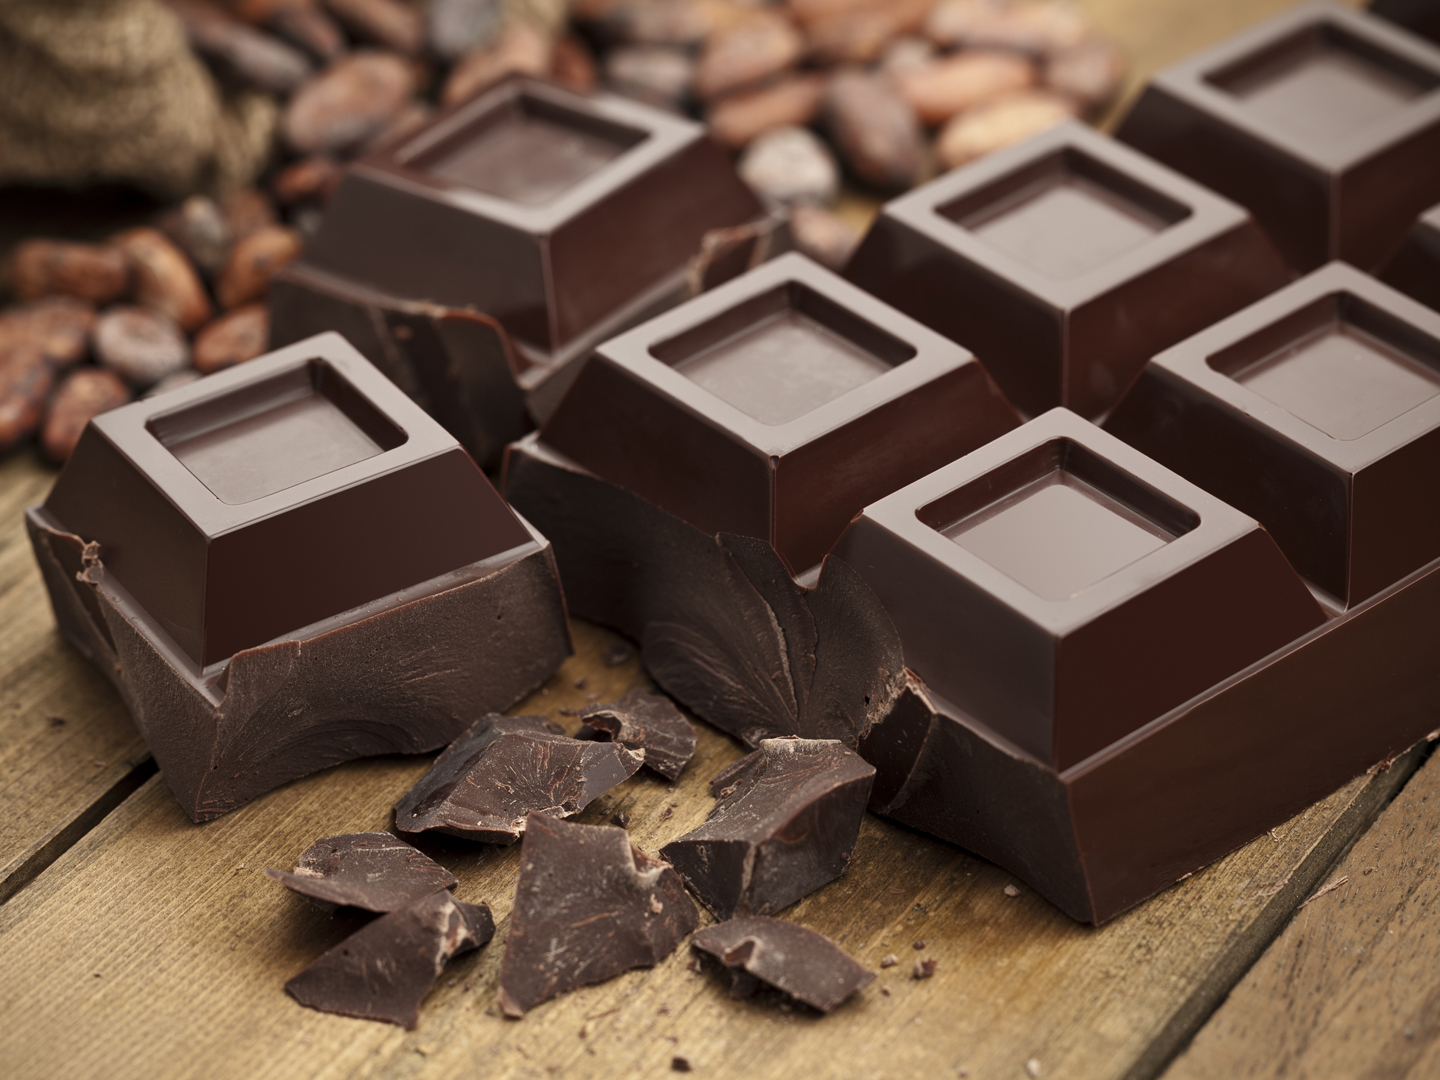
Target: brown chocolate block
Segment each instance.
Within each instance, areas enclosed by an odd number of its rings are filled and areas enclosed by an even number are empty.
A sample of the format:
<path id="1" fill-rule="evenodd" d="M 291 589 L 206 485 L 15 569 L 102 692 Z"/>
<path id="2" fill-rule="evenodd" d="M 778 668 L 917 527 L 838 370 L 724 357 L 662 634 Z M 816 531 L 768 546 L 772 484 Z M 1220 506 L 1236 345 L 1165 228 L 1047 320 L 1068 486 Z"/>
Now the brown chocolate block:
<path id="1" fill-rule="evenodd" d="M 1440 204 L 1436 204 L 1422 214 L 1412 227 L 1400 249 L 1381 274 L 1383 281 L 1433 308 L 1440 310 Z"/>
<path id="2" fill-rule="evenodd" d="M 1251 519 L 1066 410 L 1055 410 L 865 509 L 837 544 L 836 555 L 860 573 L 886 607 L 904 643 L 906 664 L 939 694 L 1056 771 L 1069 768 L 1322 624 L 1326 616 L 1261 526 Z"/>
<path id="3" fill-rule="evenodd" d="M 1435 42 L 1440 43 L 1440 6 L 1432 0 L 1372 0 L 1368 8 L 1372 14 L 1388 20 Z"/>
<path id="4" fill-rule="evenodd" d="M 645 760 L 644 751 L 633 752 L 622 746 L 567 738 L 559 727 L 541 716 L 506 717 L 492 714 L 481 718 L 453 743 L 396 806 L 396 828 L 407 833 L 435 831 L 485 843 L 510 844 L 523 835 L 529 814 L 542 813 L 563 817 L 578 813 L 597 797 L 633 775 Z"/>
<path id="5" fill-rule="evenodd" d="M 1346 607 L 1357 604 L 1440 556 L 1440 316 L 1347 265 L 1335 262 L 1162 354 L 1149 365 L 1106 425 L 1109 431 L 1262 523 L 1298 571 Z"/>
<path id="6" fill-rule="evenodd" d="M 1150 356 L 1286 283 L 1291 276 L 1246 210 L 1080 123 L 1067 123 L 948 174 L 887 204 L 846 270 L 849 279 L 974 352 L 1012 402 L 1030 416 L 1060 404 L 1090 418 L 1108 411 Z"/>
<path id="7" fill-rule="evenodd" d="M 876 770 L 838 740 L 804 740 L 790 737 L 763 740 L 756 750 L 712 779 L 710 790 L 719 800 L 703 825 L 663 847 L 662 852 L 717 919 L 774 914 L 840 876 L 849 866 Z"/>
<path id="8" fill-rule="evenodd" d="M 494 923 L 488 906 L 461 903 L 442 891 L 380 917 L 337 945 L 285 984 L 286 991 L 299 1003 L 319 1011 L 363 1019 L 386 1021 L 413 1030 L 418 1024 L 420 1005 L 452 956 L 481 947 L 494 936 Z"/>
<path id="9" fill-rule="evenodd" d="M 716 958 L 733 971 L 732 998 L 751 997 L 764 983 L 821 1012 L 828 1013 L 876 977 L 825 936 L 796 924 L 764 916 L 730 920 L 700 930 L 692 940 L 693 947 Z"/>
<path id="10" fill-rule="evenodd" d="M 388 833 L 355 833 L 320 839 L 304 851 L 292 872 L 265 869 L 267 876 L 324 908 L 348 906 L 379 913 L 397 910 L 427 896 L 454 886 L 458 882 L 449 872 L 422 853 Z"/>
<path id="11" fill-rule="evenodd" d="M 29 511 L 29 529 L 63 634 L 114 680 L 181 804 L 197 820 L 215 816 L 289 779 L 366 754 L 425 751 L 452 741 L 474 709 L 503 709 L 547 678 L 570 650 L 565 612 L 547 542 L 510 510 L 455 441 L 338 337 L 328 334 L 93 420 L 45 504 Z"/>
<path id="12" fill-rule="evenodd" d="M 1395 251 L 1418 212 L 1440 200 L 1440 49 L 1380 19 L 1335 3 L 1309 3 L 1157 73 L 1120 126 L 1117 137 L 1249 208 L 1291 265 L 1303 273 L 1336 258 L 1372 270 Z"/>
<path id="13" fill-rule="evenodd" d="M 515 379 L 526 392 L 553 405 L 568 378 L 567 368 L 604 337 L 683 294 L 690 262 L 711 230 L 738 228 L 767 216 L 701 125 L 611 94 L 580 95 L 535 79 L 516 77 L 446 111 L 409 138 L 377 151 L 347 171 L 301 261 L 281 276 L 292 290 L 343 293 L 347 286 L 401 301 L 426 301 L 490 315 L 504 327 L 524 362 Z M 301 301 L 280 299 L 273 310 L 276 342 L 315 331 Z M 559 375 L 561 386 L 541 388 Z"/>
<path id="14" fill-rule="evenodd" d="M 545 442 L 590 470 L 708 533 L 726 532 L 768 541 L 794 573 L 816 565 L 860 507 L 1016 426 L 1015 414 L 972 355 L 800 255 L 786 255 L 599 346 L 542 432 Z"/>
<path id="15" fill-rule="evenodd" d="M 671 867 L 632 846 L 624 829 L 570 823 L 536 814 L 526 824 L 519 875 L 500 974 L 499 1000 L 506 1015 L 516 1017 L 558 994 L 604 981 L 633 968 L 653 966 L 666 958 L 697 925 L 698 913 Z"/>
<path id="16" fill-rule="evenodd" d="M 608 738 L 632 750 L 645 750 L 645 766 L 671 780 L 676 780 L 695 753 L 697 742 L 696 731 L 667 697 L 635 690 L 613 703 L 593 706 L 581 711 L 582 737 Z"/>

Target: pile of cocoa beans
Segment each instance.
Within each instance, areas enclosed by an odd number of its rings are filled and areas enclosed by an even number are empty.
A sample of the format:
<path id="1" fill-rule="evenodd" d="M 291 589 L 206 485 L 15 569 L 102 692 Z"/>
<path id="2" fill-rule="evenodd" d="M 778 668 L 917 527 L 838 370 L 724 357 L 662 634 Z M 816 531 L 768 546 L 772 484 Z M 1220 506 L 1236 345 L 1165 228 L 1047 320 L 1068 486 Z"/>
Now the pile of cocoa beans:
<path id="1" fill-rule="evenodd" d="M 789 206 L 798 248 L 830 266 L 841 267 L 859 239 L 853 217 L 834 212 L 846 189 L 873 198 L 893 194 L 1070 117 L 1092 116 L 1114 99 L 1124 75 L 1124 58 L 1064 0 L 206 0 L 204 0 L 165 0 L 181 20 L 192 46 L 223 87 L 268 93 L 281 104 L 274 159 L 259 186 L 218 199 L 199 195 L 99 244 L 34 238 L 18 246 L 5 276 L 17 302 L 0 311 L 0 454 L 35 439 L 48 459 L 63 462 L 90 418 L 139 394 L 156 393 L 264 353 L 268 335 L 264 298 L 271 275 L 294 258 L 317 227 L 346 162 L 403 137 L 441 108 L 473 96 L 513 72 L 547 77 L 578 91 L 604 88 L 704 120 L 719 141 L 734 151 L 741 174 L 763 196 Z"/>

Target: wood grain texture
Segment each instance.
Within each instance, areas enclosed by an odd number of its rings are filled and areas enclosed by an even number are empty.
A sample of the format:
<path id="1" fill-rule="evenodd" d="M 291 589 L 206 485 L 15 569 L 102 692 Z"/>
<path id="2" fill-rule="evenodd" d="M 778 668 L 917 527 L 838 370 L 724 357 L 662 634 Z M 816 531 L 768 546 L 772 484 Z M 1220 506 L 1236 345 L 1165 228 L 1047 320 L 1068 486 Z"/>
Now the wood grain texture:
<path id="1" fill-rule="evenodd" d="M 58 634 L 24 528 L 23 508 L 43 499 L 53 481 L 55 472 L 21 453 L 0 465 L 0 904 L 87 831 L 153 771 L 146 748 L 119 699 L 102 675 L 69 648 Z"/>
<path id="2" fill-rule="evenodd" d="M 1421 1077 L 1440 1075 L 1440 937 L 1434 932 L 1440 900 L 1440 763 L 1432 757 L 1337 866 L 1324 876 L 1327 890 L 1305 903 L 1166 1075 L 1164 1080 L 1196 1080 L 1200 1078 Z"/>

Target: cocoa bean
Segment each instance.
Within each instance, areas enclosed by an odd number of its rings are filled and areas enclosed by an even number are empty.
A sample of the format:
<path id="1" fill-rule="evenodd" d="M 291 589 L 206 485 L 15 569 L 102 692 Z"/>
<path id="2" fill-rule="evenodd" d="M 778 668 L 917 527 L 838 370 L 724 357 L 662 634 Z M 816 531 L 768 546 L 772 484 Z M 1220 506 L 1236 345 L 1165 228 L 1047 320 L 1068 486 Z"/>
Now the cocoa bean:
<path id="1" fill-rule="evenodd" d="M 1063 0 L 1030 0 L 1012 4 L 1004 0 L 944 0 L 931 11 L 925 23 L 926 34 L 942 48 L 972 48 L 1010 50 L 1041 56 L 1078 45 L 1087 34 L 1087 25 L 1079 10 Z"/>
<path id="2" fill-rule="evenodd" d="M 1070 100 L 1043 90 L 1029 90 L 987 102 L 955 117 L 941 130 L 936 143 L 937 154 L 946 168 L 956 168 L 996 150 L 1020 142 L 1075 116 L 1075 106 Z"/>
<path id="3" fill-rule="evenodd" d="M 468 53 L 492 43 L 498 36 L 503 24 L 503 0 L 432 0 L 427 13 L 427 34 L 430 50 L 445 62 L 453 63 Z"/>
<path id="4" fill-rule="evenodd" d="M 326 13 L 308 3 L 299 3 L 292 1 L 278 7 L 265 24 L 271 31 L 324 64 L 331 64 L 347 51 L 347 41 L 338 24 Z"/>
<path id="5" fill-rule="evenodd" d="M 98 303 L 108 302 L 121 296 L 130 285 L 130 270 L 124 254 L 114 247 L 53 240 L 37 239 L 23 242 L 17 247 L 11 267 L 12 285 L 17 296 L 24 301 L 51 295 L 68 295 Z"/>
<path id="6" fill-rule="evenodd" d="M 137 302 L 166 314 L 188 332 L 210 319 L 212 306 L 193 265 L 175 244 L 154 228 L 140 227 L 121 233 L 114 240 L 130 262 L 134 283 L 133 296 Z"/>
<path id="7" fill-rule="evenodd" d="M 261 303 L 249 303 L 236 308 L 203 327 L 196 335 L 193 350 L 193 364 L 198 373 L 207 374 L 256 358 L 267 350 L 269 327 L 267 308 Z"/>
<path id="8" fill-rule="evenodd" d="M 288 104 L 281 121 L 282 134 L 289 145 L 301 154 L 321 151 L 342 152 L 360 144 L 377 133 L 404 110 L 416 83 L 416 70 L 403 58 L 390 53 L 360 52 L 342 58 L 327 71 L 301 87 Z"/>
<path id="9" fill-rule="evenodd" d="M 827 146 L 809 129 L 801 127 L 786 127 L 766 133 L 753 141 L 740 159 L 738 170 L 742 178 L 757 192 L 783 204 L 805 202 L 826 204 L 835 197 L 839 188 L 839 168 Z"/>
<path id="10" fill-rule="evenodd" d="M 885 77 L 854 70 L 845 70 L 832 77 L 825 102 L 827 123 L 835 143 L 847 165 L 861 179 L 880 188 L 906 188 L 918 181 L 924 167 L 924 144 L 920 126 L 913 110 Z"/>
<path id="11" fill-rule="evenodd" d="M 298 256 L 304 243 L 295 230 L 280 225 L 270 225 L 258 230 L 235 244 L 216 286 L 216 295 L 223 308 L 229 309 L 264 296 L 272 276 Z"/>
<path id="12" fill-rule="evenodd" d="M 65 368 L 80 362 L 89 352 L 91 335 L 96 321 L 95 309 L 89 302 L 70 297 L 56 296 L 42 299 L 25 306 L 11 309 L 0 315 L 0 353 L 15 346 L 39 350 L 54 368 Z"/>
<path id="13" fill-rule="evenodd" d="M 424 26 L 420 14 L 413 8 L 393 0 L 323 0 L 324 5 L 331 15 L 357 38 L 395 51 L 408 56 L 418 56 L 424 43 Z"/>
<path id="14" fill-rule="evenodd" d="M 891 76 L 927 65 L 936 59 L 937 54 L 933 44 L 923 37 L 911 36 L 901 36 L 888 43 L 882 53 L 879 63 L 881 71 Z"/>
<path id="15" fill-rule="evenodd" d="M 1050 57 L 1045 70 L 1045 82 L 1050 89 L 1077 102 L 1083 111 L 1096 112 L 1108 105 L 1116 98 L 1124 79 L 1126 65 L 1124 55 L 1116 45 L 1104 39 L 1090 38 L 1076 46 L 1059 51 Z"/>
<path id="16" fill-rule="evenodd" d="M 871 0 L 850 9 L 808 21 L 805 26 L 805 34 L 812 57 L 823 63 L 867 63 L 878 58 L 889 42 L 897 36 L 919 30 L 934 0 Z"/>
<path id="17" fill-rule="evenodd" d="M 710 99 L 778 75 L 796 63 L 805 52 L 805 39 L 787 19 L 773 15 L 762 17 L 758 15 L 733 27 L 712 34 L 706 41 L 696 68 L 695 91 L 702 99 Z"/>
<path id="18" fill-rule="evenodd" d="M 222 199 L 221 206 L 227 230 L 234 241 L 238 241 L 261 229 L 276 223 L 277 218 L 274 206 L 264 193 L 254 188 L 245 188 L 233 192 Z"/>
<path id="19" fill-rule="evenodd" d="M 208 196 L 196 195 L 187 199 L 179 207 L 165 213 L 157 221 L 157 225 L 191 260 L 205 275 L 213 277 L 223 265 L 232 239 L 231 234 L 220 206 Z"/>
<path id="20" fill-rule="evenodd" d="M 7 452 L 34 434 L 40 424 L 55 376 L 52 368 L 39 348 L 26 344 L 0 345 L 0 453 Z"/>
<path id="21" fill-rule="evenodd" d="M 755 7 L 729 0 L 630 0 L 611 9 L 603 18 L 603 28 L 606 36 L 626 43 L 683 46 L 699 46 L 710 36 L 747 21 L 755 15 Z"/>
<path id="22" fill-rule="evenodd" d="M 322 154 L 314 154 L 301 159 L 280 172 L 272 183 L 272 190 L 277 200 L 283 204 L 288 205 L 311 201 L 323 204 L 328 201 L 343 175 L 343 169 L 332 157 Z"/>
<path id="23" fill-rule="evenodd" d="M 653 104 L 675 106 L 684 101 L 690 94 L 694 76 L 694 62 L 685 50 L 667 46 L 636 45 L 615 47 L 603 58 L 606 83 L 615 91 Z"/>
<path id="24" fill-rule="evenodd" d="M 173 390 L 192 383 L 202 377 L 200 372 L 192 368 L 175 372 L 167 376 L 148 389 L 142 396 L 147 399 L 159 396 Z"/>
<path id="25" fill-rule="evenodd" d="M 729 95 L 714 104 L 707 117 L 711 131 L 721 142 L 732 147 L 742 147 L 766 132 L 783 127 L 808 124 L 818 113 L 826 95 L 827 80 L 823 75 L 803 74 L 785 78 L 760 89 Z"/>
<path id="26" fill-rule="evenodd" d="M 234 18 L 226 10 L 210 0 L 168 0 L 170 8 L 178 15 L 193 48 L 216 68 L 221 75 L 245 85 L 271 93 L 289 94 L 312 73 L 311 64 L 304 54 L 290 45 Z"/>
<path id="27" fill-rule="evenodd" d="M 951 117 L 984 101 L 1033 86 L 1037 78 L 1036 68 L 1030 60 L 1018 53 L 970 51 L 943 58 L 927 65 L 898 73 L 892 78 L 899 91 L 925 124 L 941 124 Z"/>
<path id="28" fill-rule="evenodd" d="M 118 374 L 133 386 L 146 387 L 189 364 L 190 354 L 189 344 L 177 324 L 159 311 L 135 306 L 117 306 L 102 313 L 97 321 L 94 338 L 96 356 L 102 365 Z"/>
<path id="29" fill-rule="evenodd" d="M 63 463 L 70 455 L 89 421 L 95 416 L 131 401 L 131 392 L 122 380 L 112 372 L 102 368 L 82 367 L 75 370 L 64 380 L 52 399 L 41 432 L 41 448 L 54 461 Z"/>
<path id="30" fill-rule="evenodd" d="M 552 53 L 551 77 L 560 84 L 578 93 L 591 93 L 598 83 L 598 74 L 595 61 L 585 44 L 573 35 L 567 35 L 557 40 Z"/>
<path id="31" fill-rule="evenodd" d="M 542 76 L 548 73 L 552 62 L 554 43 L 552 39 L 528 21 L 518 20 L 511 24 L 494 44 L 469 53 L 452 70 L 442 90 L 441 99 L 443 105 L 449 106 L 472 97 L 488 88 L 503 78 L 514 73 Z"/>
<path id="32" fill-rule="evenodd" d="M 791 208 L 791 232 L 797 250 L 838 273 L 843 270 L 860 241 L 860 233 L 840 216 L 826 209 L 800 203 Z"/>

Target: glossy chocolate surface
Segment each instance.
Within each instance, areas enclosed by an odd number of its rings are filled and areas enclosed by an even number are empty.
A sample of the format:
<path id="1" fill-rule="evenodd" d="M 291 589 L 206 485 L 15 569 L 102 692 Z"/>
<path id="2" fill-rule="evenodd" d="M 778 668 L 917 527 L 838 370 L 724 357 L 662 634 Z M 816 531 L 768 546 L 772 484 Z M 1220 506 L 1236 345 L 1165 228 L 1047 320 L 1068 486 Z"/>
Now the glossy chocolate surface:
<path id="1" fill-rule="evenodd" d="M 533 541 L 528 532 L 453 438 L 335 334 L 309 340 L 167 394 L 114 410 L 91 423 L 45 504 L 45 511 L 68 531 L 98 545 L 107 570 L 193 662 L 203 668 L 250 648 Z"/>
<path id="2" fill-rule="evenodd" d="M 1324 613 L 1259 524 L 1066 410 L 1055 410 L 865 509 L 838 542 L 835 553 L 866 579 L 888 611 L 904 645 L 906 666 L 947 699 L 1029 754 L 1059 770 L 1070 767 L 1321 624 Z"/>
<path id="3" fill-rule="evenodd" d="M 1440 310 L 1440 203 L 1428 210 L 1415 222 L 1400 249 L 1381 274 L 1382 280 L 1432 308 Z"/>
<path id="4" fill-rule="evenodd" d="M 1107 430 L 1263 523 L 1299 572 L 1345 607 L 1355 605 L 1440 555 L 1440 316 L 1351 267 L 1336 262 L 1156 357 L 1107 424 Z"/>
<path id="5" fill-rule="evenodd" d="M 630 750 L 644 750 L 645 767 L 672 781 L 678 779 L 695 752 L 698 740 L 695 730 L 667 696 L 635 690 L 613 703 L 592 706 L 581 711 L 581 738 L 602 738 L 611 740 Z"/>
<path id="6" fill-rule="evenodd" d="M 1072 122 L 948 174 L 887 204 L 846 270 L 850 280 L 972 351 L 1019 410 L 1034 415 L 1060 404 L 1091 418 L 1108 411 L 1151 355 L 1287 282 L 1290 275 L 1245 210 L 1081 124 Z"/>
<path id="7" fill-rule="evenodd" d="M 855 288 L 801 255 L 786 255 L 600 346 L 542 432 L 546 442 L 589 469 L 708 533 L 727 532 L 767 540 L 796 573 L 818 562 L 853 515 L 867 503 L 1014 427 L 1019 420 L 980 365 L 964 350 Z"/>
<path id="8" fill-rule="evenodd" d="M 1392 255 L 1417 213 L 1440 199 L 1440 49 L 1381 20 L 1333 2 L 1305 4 L 1157 74 L 1119 127 L 1117 137 L 1250 208 L 1290 264 L 1303 273 L 1336 258 L 1370 270 Z"/>
<path id="9" fill-rule="evenodd" d="M 402 143 L 374 153 L 348 171 L 327 210 L 324 226 L 307 248 L 301 265 L 394 297 L 474 310 L 497 319 L 535 363 L 546 365 L 580 348 L 594 329 L 673 290 L 708 230 L 745 224 L 765 214 L 701 125 L 611 94 L 580 95 L 534 79 L 513 78 L 445 113 Z"/>

